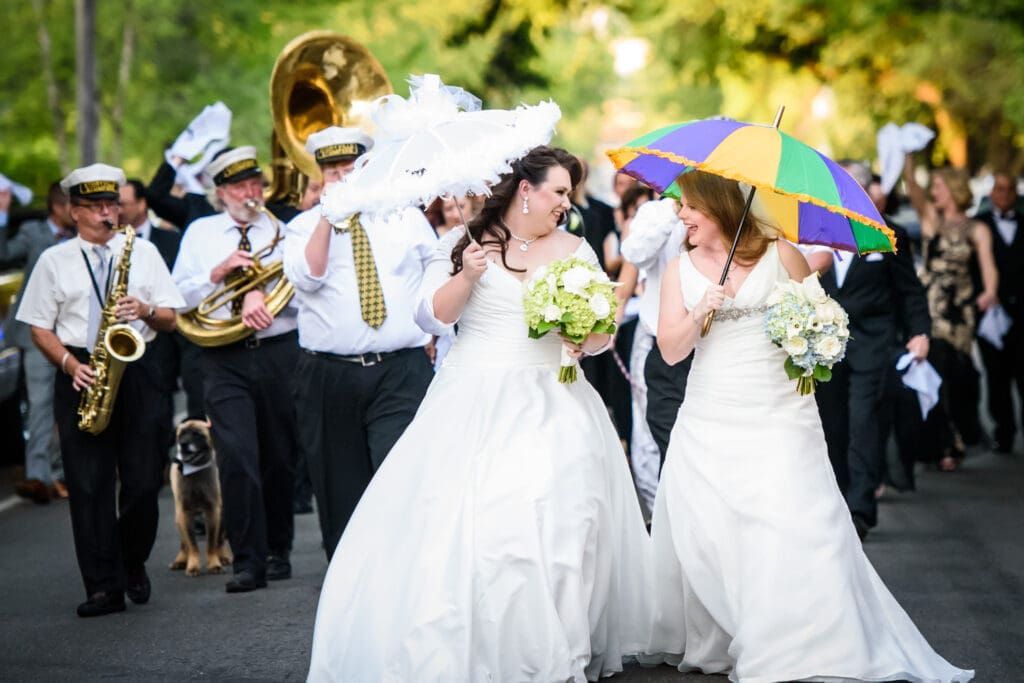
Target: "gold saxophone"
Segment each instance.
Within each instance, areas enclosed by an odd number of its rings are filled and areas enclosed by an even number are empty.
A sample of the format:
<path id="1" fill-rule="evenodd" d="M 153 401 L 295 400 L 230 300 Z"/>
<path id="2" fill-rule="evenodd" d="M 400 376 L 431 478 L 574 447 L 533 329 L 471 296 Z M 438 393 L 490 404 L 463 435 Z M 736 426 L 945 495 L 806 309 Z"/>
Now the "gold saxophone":
<path id="1" fill-rule="evenodd" d="M 131 226 L 126 225 L 116 229 L 125 231 L 126 240 L 115 271 L 114 281 L 101 314 L 100 324 L 89 364 L 94 376 L 94 383 L 82 391 L 78 412 L 79 417 L 78 428 L 94 435 L 102 433 L 109 424 L 117 394 L 126 364 L 139 359 L 145 351 L 146 343 L 140 334 L 128 324 L 118 322 L 116 311 L 117 301 L 126 296 L 131 254 L 136 233 Z"/>

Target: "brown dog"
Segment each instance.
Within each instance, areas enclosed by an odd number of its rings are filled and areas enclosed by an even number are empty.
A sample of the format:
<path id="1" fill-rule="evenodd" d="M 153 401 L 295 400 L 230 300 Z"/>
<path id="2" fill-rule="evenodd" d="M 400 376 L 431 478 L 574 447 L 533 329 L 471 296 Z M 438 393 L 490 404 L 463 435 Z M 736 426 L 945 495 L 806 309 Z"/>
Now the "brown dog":
<path id="1" fill-rule="evenodd" d="M 192 521 L 197 513 L 202 512 L 205 517 L 207 544 L 207 571 L 216 575 L 223 572 L 222 563 L 231 563 L 232 557 L 221 528 L 222 499 L 217 466 L 208 422 L 197 420 L 187 420 L 180 424 L 176 432 L 177 450 L 176 462 L 171 466 L 171 483 L 175 507 L 175 522 L 181 536 L 181 548 L 170 566 L 172 570 L 184 569 L 188 576 L 198 576 L 200 572 L 200 556 L 194 533 Z"/>

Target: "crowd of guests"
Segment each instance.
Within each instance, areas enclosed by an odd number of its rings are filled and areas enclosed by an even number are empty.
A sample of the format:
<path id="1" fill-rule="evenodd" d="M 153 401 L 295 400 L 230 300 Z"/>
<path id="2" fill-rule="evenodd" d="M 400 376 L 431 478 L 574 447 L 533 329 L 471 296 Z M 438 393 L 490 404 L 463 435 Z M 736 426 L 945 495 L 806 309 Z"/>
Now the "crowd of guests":
<path id="1" fill-rule="evenodd" d="M 48 188 L 46 219 L 13 224 L 10 191 L 0 191 L 0 264 L 24 269 L 22 288 L 4 323 L 4 344 L 21 348 L 28 413 L 24 476 L 15 493 L 40 504 L 70 495 L 75 544 L 87 596 L 77 613 L 89 617 L 125 609 L 124 597 L 145 604 L 151 589 L 145 566 L 157 532 L 157 498 L 174 440 L 174 392 L 184 390 L 186 419 L 210 419 L 223 490 L 225 527 L 234 557 L 228 592 L 248 592 L 289 577 L 294 513 L 311 512 L 314 497 L 329 560 L 364 489 L 414 415 L 457 330 L 428 335 L 417 322 L 420 283 L 441 239 L 482 211 L 481 197 L 455 197 L 384 220 L 368 216 L 339 227 L 323 220 L 316 200 L 324 187 L 345 177 L 374 141 L 359 130 L 331 127 L 311 136 L 307 146 L 323 175 L 306 186 L 301 205 L 263 204 L 265 180 L 253 147 L 223 148 L 203 171 L 212 193 L 184 192 L 176 176 L 185 159 L 170 152 L 148 186 L 103 163 L 77 170 Z M 997 171 L 987 205 L 970 217 L 972 198 L 963 171 L 936 169 L 928 191 L 917 185 L 909 155 L 904 178 L 908 195 L 920 219 L 920 250 L 916 253 L 905 230 L 894 223 L 898 253 L 863 256 L 811 249 L 803 253 L 827 290 L 850 314 L 852 338 L 845 362 L 817 396 L 834 471 L 862 540 L 877 523 L 877 499 L 885 483 L 912 490 L 915 461 L 955 471 L 971 445 L 985 442 L 978 414 L 980 376 L 971 357 L 976 341 L 983 360 L 995 449 L 1011 453 L 1017 429 L 1010 384 L 1024 390 L 1024 332 L 1016 322 L 1024 313 L 1024 245 L 1015 176 Z M 608 408 L 630 461 L 639 498 L 648 519 L 692 357 L 667 363 L 658 346 L 660 283 L 667 263 L 687 246 L 678 205 L 621 174 L 615 175 L 612 205 L 587 192 L 585 163 L 562 228 L 585 239 L 610 277 L 619 282 L 619 327 L 610 352 L 582 359 L 582 368 Z M 116 303 L 118 315 L 143 334 L 147 354 L 125 372 L 114 421 L 102 435 L 86 435 L 75 428 L 79 391 L 94 382 L 88 360 L 123 236 L 109 226 L 131 224 L 137 236 L 127 296 Z M 257 289 L 216 315 L 238 317 L 253 333 L 240 341 L 204 348 L 174 329 L 175 312 L 190 310 L 249 267 L 261 250 L 263 265 L 279 260 L 297 295 L 279 311 L 270 313 L 265 293 Z M 901 384 L 895 361 L 905 353 L 930 362 L 944 380 L 937 405 L 923 416 L 914 392 Z M 865 164 L 846 164 L 884 212 L 887 201 Z M 896 438 L 899 458 L 885 457 L 890 434 Z"/>

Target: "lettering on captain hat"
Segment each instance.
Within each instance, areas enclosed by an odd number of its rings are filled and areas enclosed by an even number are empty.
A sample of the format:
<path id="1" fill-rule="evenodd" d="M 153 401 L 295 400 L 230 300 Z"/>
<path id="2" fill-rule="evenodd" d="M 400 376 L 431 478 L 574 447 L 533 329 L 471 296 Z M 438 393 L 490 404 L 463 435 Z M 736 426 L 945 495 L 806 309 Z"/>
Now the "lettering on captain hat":
<path id="1" fill-rule="evenodd" d="M 217 154 L 203 172 L 218 186 L 243 180 L 255 176 L 259 175 L 263 172 L 258 165 L 256 148 L 252 146 L 244 146 L 236 148 L 228 148 Z"/>
<path id="2" fill-rule="evenodd" d="M 306 151 L 313 155 L 318 164 L 325 164 L 354 159 L 366 153 L 373 145 L 373 139 L 361 130 L 357 128 L 347 128 L 335 126 L 331 126 L 310 135 L 306 142 Z"/>
<path id="3" fill-rule="evenodd" d="M 100 163 L 91 165 L 73 170 L 61 181 L 60 186 L 71 199 L 88 199 L 92 200 L 119 199 L 119 188 L 126 183 L 125 173 L 119 168 Z"/>

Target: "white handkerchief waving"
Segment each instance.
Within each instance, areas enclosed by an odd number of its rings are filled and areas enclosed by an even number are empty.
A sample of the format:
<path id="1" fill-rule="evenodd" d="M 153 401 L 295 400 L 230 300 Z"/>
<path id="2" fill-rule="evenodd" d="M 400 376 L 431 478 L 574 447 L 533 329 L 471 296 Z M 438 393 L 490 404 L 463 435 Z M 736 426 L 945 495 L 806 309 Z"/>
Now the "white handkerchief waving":
<path id="1" fill-rule="evenodd" d="M 32 190 L 26 186 L 13 181 L 0 172 L 0 192 L 9 190 L 22 206 L 30 203 L 33 195 Z"/>
<path id="2" fill-rule="evenodd" d="M 935 133 L 923 125 L 915 123 L 908 123 L 898 127 L 895 123 L 891 122 L 880 129 L 877 135 L 877 147 L 881 176 L 881 183 L 883 191 L 888 194 L 899 180 L 904 164 L 904 155 L 909 152 L 915 152 L 921 150 L 935 137 Z"/>
<path id="3" fill-rule="evenodd" d="M 977 335 L 987 341 L 993 346 L 1001 351 L 1004 347 L 1004 339 L 1013 323 L 1012 319 L 1001 305 L 997 305 L 988 309 L 980 319 Z"/>
<path id="4" fill-rule="evenodd" d="M 931 364 L 926 360 L 914 362 L 915 358 L 913 354 L 908 352 L 899 358 L 896 364 L 896 369 L 903 373 L 902 380 L 904 385 L 916 391 L 922 415 L 922 420 L 926 419 L 931 410 L 938 402 L 942 378 Z"/>

